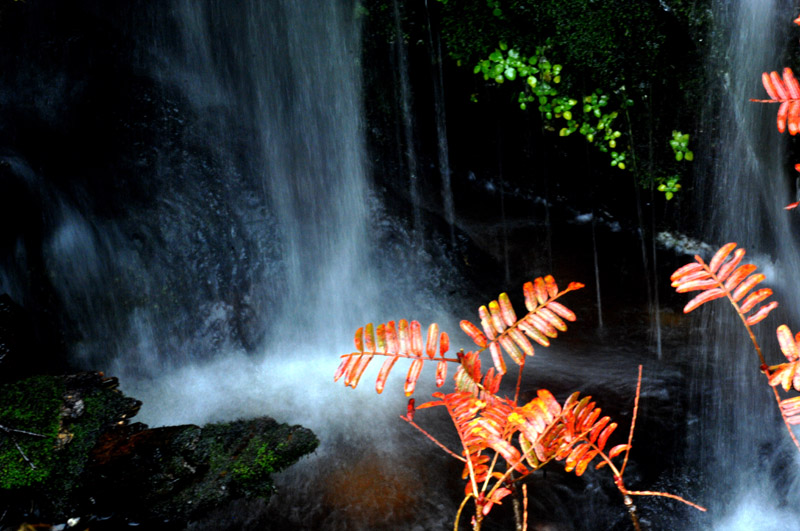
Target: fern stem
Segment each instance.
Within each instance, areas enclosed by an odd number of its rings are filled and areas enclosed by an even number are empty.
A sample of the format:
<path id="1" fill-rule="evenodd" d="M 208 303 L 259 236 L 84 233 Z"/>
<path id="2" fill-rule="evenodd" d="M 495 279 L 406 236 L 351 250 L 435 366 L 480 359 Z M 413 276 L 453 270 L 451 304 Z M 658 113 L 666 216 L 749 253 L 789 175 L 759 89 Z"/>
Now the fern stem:
<path id="1" fill-rule="evenodd" d="M 677 495 L 672 494 L 663 492 L 651 491 L 632 491 L 626 490 L 625 493 L 632 496 L 655 496 L 664 497 L 676 500 L 690 506 L 703 512 L 707 512 L 707 508 L 704 507 L 689 501 Z"/>
<path id="2" fill-rule="evenodd" d="M 453 457 L 459 460 L 466 462 L 467 460 L 457 454 L 448 448 L 444 445 L 428 432 L 422 428 L 412 420 L 405 416 L 401 416 L 400 418 L 407 422 L 418 430 L 435 444 L 445 451 L 447 453 Z"/>
<path id="3" fill-rule="evenodd" d="M 522 487 L 523 495 L 523 526 L 522 531 L 527 531 L 528 509 L 527 485 L 523 483 Z"/>
<path id="4" fill-rule="evenodd" d="M 458 531 L 460 516 L 467 502 L 472 496 L 471 494 L 466 496 L 465 496 L 460 505 L 457 512 L 454 524 L 454 531 Z"/>
<path id="5" fill-rule="evenodd" d="M 517 406 L 520 392 L 522 375 L 525 364 L 525 359 L 523 356 L 523 362 L 519 365 L 518 376 L 515 391 L 514 401 L 514 405 Z"/>
<path id="6" fill-rule="evenodd" d="M 624 472 L 627 464 L 630 451 L 632 447 L 632 441 L 637 418 L 642 378 L 642 366 L 640 363 L 638 370 L 638 377 L 631 425 L 628 438 L 628 448 L 625 452 L 625 456 L 620 471 L 620 477 Z"/>
<path id="7" fill-rule="evenodd" d="M 723 283 L 719 281 L 719 286 L 724 289 L 727 297 L 731 303 L 745 327 L 756 351 L 762 366 L 766 366 L 766 362 L 764 356 L 751 327 L 747 322 L 737 303 L 733 299 L 729 290 L 725 289 Z M 716 275 L 713 276 L 716 280 Z"/>

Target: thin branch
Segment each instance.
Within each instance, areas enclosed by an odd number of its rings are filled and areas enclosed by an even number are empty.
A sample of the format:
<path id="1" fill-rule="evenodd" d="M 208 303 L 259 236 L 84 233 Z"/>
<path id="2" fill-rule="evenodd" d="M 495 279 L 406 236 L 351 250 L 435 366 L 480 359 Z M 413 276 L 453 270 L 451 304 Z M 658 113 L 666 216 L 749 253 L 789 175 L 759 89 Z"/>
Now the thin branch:
<path id="1" fill-rule="evenodd" d="M 47 435 L 42 434 L 34 432 L 12 428 L 0 424 L 0 430 L 10 434 L 12 432 L 43 438 L 47 438 Z"/>
<path id="2" fill-rule="evenodd" d="M 472 494 L 468 494 L 470 495 L 465 496 L 460 505 L 457 512 L 454 524 L 454 531 L 458 531 L 460 516 L 468 500 L 472 497 L 473 497 Z"/>
<path id="3" fill-rule="evenodd" d="M 689 501 L 677 495 L 662 492 L 650 491 L 633 491 L 625 490 L 625 494 L 631 495 L 642 496 L 656 496 L 670 498 L 681 502 L 692 507 L 704 512 L 708 510 L 704 507 Z"/>
<path id="4" fill-rule="evenodd" d="M 13 432 L 36 437 L 44 438 L 48 437 L 45 435 L 29 431 L 12 428 L 0 424 L 0 428 L 14 444 L 17 450 L 32 470 L 36 470 L 35 464 L 30 460 L 14 437 L 13 436 Z"/>
<path id="5" fill-rule="evenodd" d="M 629 432 L 628 443 L 627 441 L 628 447 L 625 452 L 625 456 L 620 471 L 620 476 L 623 475 L 628 459 L 630 451 L 632 448 L 632 442 L 638 411 L 642 377 L 642 365 L 640 364 L 638 368 L 638 376 L 632 420 Z"/>
<path id="6" fill-rule="evenodd" d="M 515 390 L 514 403 L 515 407 L 518 403 L 520 391 L 522 375 L 525 364 L 526 357 L 522 357 L 522 362 L 519 366 L 518 372 L 518 376 Z"/>
<path id="7" fill-rule="evenodd" d="M 527 484 L 522 483 L 523 497 L 523 531 L 527 531 L 528 506 L 527 488 Z"/>
<path id="8" fill-rule="evenodd" d="M 445 446 L 433 436 L 428 432 L 422 428 L 412 420 L 405 416 L 400 416 L 400 418 L 407 422 L 418 430 L 424 435 L 428 438 L 447 453 L 453 457 L 461 461 L 466 462 L 467 460 L 457 454 Z"/>

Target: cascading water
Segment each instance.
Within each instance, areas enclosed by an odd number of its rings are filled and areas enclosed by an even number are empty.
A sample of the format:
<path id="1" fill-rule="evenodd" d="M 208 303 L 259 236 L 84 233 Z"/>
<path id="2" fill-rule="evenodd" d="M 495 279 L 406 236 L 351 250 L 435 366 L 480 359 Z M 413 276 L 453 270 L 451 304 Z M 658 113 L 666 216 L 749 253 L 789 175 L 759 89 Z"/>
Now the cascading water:
<path id="1" fill-rule="evenodd" d="M 444 82 L 442 60 L 441 41 L 438 34 L 433 29 L 427 0 L 425 4 L 428 30 L 428 45 L 431 64 L 434 95 L 435 119 L 436 123 L 438 164 L 441 181 L 441 189 L 445 219 L 449 227 L 450 233 L 450 244 L 455 248 L 455 234 L 454 230 L 455 218 L 455 210 L 451 180 L 451 173 L 447 133 Z"/>
<path id="2" fill-rule="evenodd" d="M 455 513 L 449 495 L 416 489 L 413 481 L 423 463 L 408 463 L 395 448 L 402 440 L 406 451 L 425 446 L 395 415 L 404 408 L 402 396 L 377 397 L 367 381 L 355 392 L 331 381 L 339 356 L 352 348 L 352 331 L 363 323 L 411 316 L 447 324 L 449 316 L 438 314 L 434 297 L 410 310 L 414 293 L 424 293 L 426 283 L 418 279 L 410 250 L 421 238 L 419 203 L 413 199 L 413 235 L 404 239 L 402 223 L 384 219 L 379 202 L 371 195 L 366 174 L 358 55 L 360 44 L 354 3 L 348 1 L 302 2 L 246 2 L 234 8 L 220 1 L 196 2 L 178 0 L 173 5 L 174 27 L 156 33 L 156 77 L 187 95 L 195 112 L 205 117 L 209 144 L 226 153 L 244 153 L 248 161 L 241 173 L 259 179 L 266 196 L 265 220 L 253 215 L 249 227 L 256 238 L 260 227 L 273 225 L 278 255 L 255 292 L 268 302 L 258 305 L 269 324 L 267 339 L 257 348 L 264 356 L 248 356 L 234 349 L 215 353 L 209 362 L 181 364 L 156 380 L 137 378 L 127 359 L 117 358 L 115 370 L 131 394 L 143 400 L 142 420 L 151 424 L 197 422 L 264 414 L 312 428 L 323 442 L 315 455 L 284 474 L 278 485 L 286 492 L 273 497 L 269 521 L 308 528 L 389 528 L 409 521 L 430 529 L 441 527 Z M 406 81 L 401 95 L 413 196 L 417 176 L 410 122 L 410 89 Z M 376 249 L 389 236 L 403 248 Z M 433 458 L 425 467 L 448 459 Z M 255 505 L 249 512 L 265 510 Z"/>
<path id="3" fill-rule="evenodd" d="M 371 189 L 366 169 L 360 65 L 360 23 L 356 1 L 342 0 L 295 0 L 238 2 L 174 0 L 137 11 L 130 26 L 107 14 L 131 40 L 137 62 L 136 112 L 122 128 L 134 131 L 126 157 L 136 175 L 127 182 L 119 175 L 107 176 L 120 190 L 98 190 L 81 180 L 60 188 L 39 174 L 21 157 L 0 153 L 1 169 L 39 200 L 43 227 L 0 262 L 0 287 L 26 305 L 26 270 L 39 259 L 80 338 L 72 354 L 76 364 L 118 376 L 126 393 L 145 402 L 137 419 L 152 425 L 205 422 L 263 415 L 312 428 L 322 441 L 316 455 L 295 466 L 279 480 L 287 498 L 275 497 L 270 520 L 284 519 L 283 527 L 377 529 L 415 523 L 427 529 L 441 528 L 457 510 L 449 494 L 419 490 L 416 477 L 449 461 L 438 457 L 415 463 L 403 462 L 397 445 L 412 453 L 427 444 L 397 418 L 406 401 L 390 381 L 385 397 L 378 397 L 367 381 L 355 392 L 331 381 L 341 354 L 351 351 L 354 328 L 370 322 L 412 317 L 457 329 L 431 294 L 432 282 L 440 290 L 447 282 L 441 269 L 427 279 L 419 274 L 413 240 L 403 222 L 389 217 Z M 14 89 L 0 91 L 3 105 L 21 105 Z M 255 518 L 266 509 L 256 502 L 244 514 Z"/>
<path id="4" fill-rule="evenodd" d="M 408 191 L 413 210 L 412 225 L 415 241 L 419 250 L 422 246 L 422 219 L 420 193 L 419 171 L 415 141 L 412 94 L 409 77 L 408 54 L 407 45 L 402 25 L 402 10 L 398 0 L 394 0 L 393 7 L 395 26 L 394 45 L 397 64 L 397 73 L 399 85 L 399 92 L 400 114 L 402 118 L 402 142 L 398 137 L 398 146 L 405 145 L 404 159 L 408 180 Z"/>
<path id="5" fill-rule="evenodd" d="M 719 107 L 709 108 L 702 119 L 715 122 L 719 136 L 711 143 L 717 147 L 709 165 L 700 169 L 710 180 L 705 194 L 698 194 L 702 217 L 707 223 L 705 233 L 716 246 L 734 240 L 747 249 L 753 263 L 764 269 L 780 303 L 779 322 L 800 323 L 795 293 L 800 283 L 800 250 L 795 233 L 797 218 L 781 209 L 795 196 L 787 187 L 782 140 L 775 129 L 775 107 L 748 102 L 749 98 L 762 97 L 761 71 L 780 70 L 783 46 L 787 41 L 794 5 L 784 1 L 741 0 L 714 2 L 714 44 L 720 55 L 709 67 L 714 95 L 719 95 Z M 759 361 L 737 318 L 726 308 L 709 309 L 702 332 L 702 359 L 695 378 L 702 401 L 701 421 L 692 433 L 689 453 L 702 464 L 709 503 L 714 509 L 713 520 L 717 529 L 778 529 L 797 524 L 800 499 L 799 459 L 776 412 L 776 404 L 758 367 Z M 775 343 L 775 318 L 754 327 L 769 363 L 784 361 Z"/>

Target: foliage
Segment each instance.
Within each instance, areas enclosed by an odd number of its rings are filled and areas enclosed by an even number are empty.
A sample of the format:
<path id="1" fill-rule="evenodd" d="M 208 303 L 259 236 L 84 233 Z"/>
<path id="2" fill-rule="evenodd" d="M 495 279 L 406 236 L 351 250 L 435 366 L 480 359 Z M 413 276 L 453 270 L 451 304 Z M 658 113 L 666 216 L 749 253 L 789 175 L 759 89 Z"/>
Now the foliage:
<path id="1" fill-rule="evenodd" d="M 766 100 L 753 99 L 749 101 L 763 103 L 780 103 L 777 114 L 777 128 L 780 133 L 786 132 L 787 126 L 791 136 L 795 136 L 800 130 L 800 84 L 791 69 L 787 67 L 783 69 L 782 77 L 775 71 L 762 73 L 762 83 L 770 99 Z M 784 208 L 788 210 L 796 208 L 800 203 L 795 201 Z M 800 26 L 800 16 L 793 21 Z M 800 171 L 800 164 L 795 164 L 795 170 Z"/>
<path id="2" fill-rule="evenodd" d="M 484 79 L 501 84 L 506 80 L 513 81 L 519 77 L 525 82 L 518 96 L 518 101 L 522 110 L 526 110 L 529 104 L 536 104 L 548 129 L 556 129 L 556 119 L 563 119 L 563 125 L 559 130 L 559 136 L 563 137 L 578 132 L 601 151 L 608 152 L 611 147 L 611 166 L 624 170 L 626 157 L 625 150 L 616 151 L 617 141 L 622 134 L 611 125 L 619 115 L 619 110 L 608 111 L 609 97 L 602 89 L 596 89 L 593 93 L 577 98 L 560 93 L 556 87 L 561 81 L 562 65 L 551 63 L 547 56 L 553 51 L 549 42 L 545 45 L 536 47 L 534 53 L 528 56 L 502 42 L 487 58 L 480 61 L 474 68 L 474 73 L 483 75 Z M 621 104 L 623 108 L 634 103 L 626 97 Z M 577 113 L 572 111 L 581 100 L 582 104 Z"/>
<path id="3" fill-rule="evenodd" d="M 579 1 L 549 7 L 546 2 L 531 6 L 526 2 L 503 3 L 508 9 L 500 9 L 500 2 L 492 2 L 492 8 L 502 12 L 485 13 L 483 20 L 489 27 L 475 28 L 484 43 L 487 32 L 500 35 L 499 44 L 493 50 L 483 43 L 484 51 L 465 55 L 458 51 L 463 42 L 450 48 L 451 55 L 461 63 L 479 54 L 473 71 L 492 83 L 516 82 L 521 88 L 516 98 L 522 111 L 536 105 L 541 115 L 544 128 L 558 132 L 559 136 L 565 137 L 577 132 L 603 153 L 608 153 L 610 166 L 619 169 L 632 169 L 643 186 L 654 183 L 669 201 L 680 189 L 682 167 L 667 175 L 637 166 L 634 151 L 633 127 L 629 110 L 637 96 L 628 91 L 626 78 L 634 79 L 637 73 L 621 74 L 628 65 L 620 65 L 613 76 L 604 75 L 609 66 L 601 66 L 599 59 L 614 60 L 620 56 L 620 44 L 632 33 L 641 31 L 643 19 L 655 29 L 657 17 L 642 5 L 620 10 L 616 7 L 585 6 L 586 2 Z M 676 160 L 693 160 L 693 154 L 688 148 L 688 135 L 674 131 L 670 141 Z M 552 32 L 528 29 L 527 33 L 515 29 L 516 15 L 542 21 L 551 20 L 559 22 L 536 27 L 549 27 Z M 574 72 L 572 81 L 561 87 L 562 81 L 570 79 L 562 74 L 563 66 L 553 59 L 555 55 L 567 57 L 584 70 L 583 77 Z M 636 43 L 637 50 L 647 49 L 645 55 L 650 61 L 662 44 L 658 32 L 654 30 L 647 38 Z M 638 21 L 626 30 L 625 37 L 615 41 L 616 23 L 630 17 Z M 603 48 L 595 55 L 576 58 L 579 49 L 585 50 Z M 597 83 L 595 77 L 604 81 L 604 85 L 587 93 L 583 87 Z M 533 34 L 546 35 L 543 45 L 530 43 Z M 574 27 L 569 39 L 557 37 L 564 27 Z M 589 32 L 596 37 L 587 42 L 581 40 L 587 32 L 576 28 L 593 27 Z M 447 32 L 456 26 L 462 33 L 464 23 L 456 24 L 445 25 Z M 578 7 L 580 12 L 565 17 L 562 13 Z M 454 39 L 445 35 L 445 40 L 452 45 Z M 458 2 L 462 6 L 474 5 L 470 2 Z M 606 27 L 614 19 L 615 29 Z M 619 124 L 621 115 L 628 123 Z M 587 79 L 585 72 L 591 72 L 592 79 Z M 581 39 L 580 46 L 573 42 Z M 645 93 L 638 98 L 648 98 Z"/>
<path id="4" fill-rule="evenodd" d="M 707 265 L 700 256 L 695 256 L 695 261 L 676 270 L 671 277 L 673 287 L 680 293 L 696 291 L 701 292 L 686 304 L 683 311 L 688 313 L 706 303 L 723 297 L 727 298 L 744 325 L 760 360 L 760 368 L 772 389 L 782 417 L 791 438 L 800 451 L 800 445 L 790 426 L 800 423 L 800 395 L 795 393 L 788 398 L 782 399 L 777 387 L 781 386 L 784 392 L 800 391 L 800 376 L 798 372 L 800 355 L 797 344 L 800 339 L 800 333 L 793 338 L 789 327 L 783 324 L 777 328 L 777 335 L 781 350 L 788 361 L 785 363 L 769 366 L 755 337 L 752 327 L 767 317 L 778 305 L 777 301 L 765 302 L 774 294 L 770 288 L 763 288 L 753 291 L 766 278 L 763 273 L 756 273 L 757 266 L 750 264 L 741 264 L 746 251 L 735 243 L 728 243 L 719 249 Z"/>
<path id="5" fill-rule="evenodd" d="M 608 439 L 617 427 L 589 397 L 574 393 L 561 405 L 547 389 L 539 389 L 535 399 L 519 404 L 521 378 L 526 359 L 535 353 L 532 341 L 545 347 L 577 317 L 559 301 L 564 294 L 584 287 L 579 283 L 572 283 L 560 291 L 553 277 L 548 275 L 523 285 L 526 314 L 519 319 L 506 293 L 479 309 L 480 328 L 466 319 L 459 325 L 478 347 L 475 351 L 459 351 L 456 357 L 446 356 L 450 345 L 449 336 L 434 323 L 429 326 L 424 341 L 420 322 L 403 320 L 358 328 L 355 337 L 356 351 L 344 355 L 334 377 L 334 381 L 344 378 L 344 385 L 355 388 L 372 360 L 379 356 L 385 359 L 376 379 L 376 392 L 381 393 L 396 362 L 402 358 L 412 361 L 403 387 L 407 397 L 414 393 L 424 362 L 436 363 L 436 386 L 444 385 L 448 362 L 459 365 L 454 375 L 454 391 L 450 393 L 435 392 L 432 400 L 416 407 L 414 398 L 409 399 L 406 414 L 401 417 L 450 455 L 464 463 L 465 496 L 456 518 L 456 530 L 462 508 L 471 498 L 475 505 L 474 528 L 479 529 L 484 516 L 513 492 L 518 482 L 551 461 L 563 462 L 566 471 L 581 476 L 595 459 L 599 459 L 596 469 L 608 465 L 617 487 L 628 502 L 631 495 L 653 495 L 670 497 L 705 510 L 672 494 L 629 490 L 624 486 L 623 475 L 631 447 L 639 394 L 638 385 L 633 420 L 627 442 L 607 448 Z M 415 416 L 418 409 L 444 407 L 455 426 L 462 448 L 458 452 L 450 449 L 416 423 Z M 507 369 L 504 352 L 519 368 L 514 397 L 500 396 L 500 386 Z M 483 372 L 480 355 L 488 349 L 493 365 Z M 611 460 L 623 455 L 623 461 L 619 467 Z"/>

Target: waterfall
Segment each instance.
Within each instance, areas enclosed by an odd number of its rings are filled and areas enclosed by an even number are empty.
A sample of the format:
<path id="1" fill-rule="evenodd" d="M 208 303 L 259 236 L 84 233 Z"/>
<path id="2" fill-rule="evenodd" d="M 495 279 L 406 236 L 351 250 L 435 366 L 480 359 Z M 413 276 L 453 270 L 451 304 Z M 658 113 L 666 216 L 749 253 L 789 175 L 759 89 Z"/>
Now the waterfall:
<path id="1" fill-rule="evenodd" d="M 441 190 L 445 219 L 449 227 L 451 246 L 455 247 L 455 210 L 451 180 L 451 173 L 447 133 L 443 67 L 441 41 L 438 32 L 433 31 L 427 0 L 425 1 L 428 35 L 428 45 L 431 64 L 434 95 L 435 119 L 436 124 L 439 172 L 441 179 Z"/>
<path id="2" fill-rule="evenodd" d="M 422 249 L 422 218 L 419 176 L 414 130 L 413 104 L 411 86 L 409 76 L 409 66 L 407 45 L 402 25 L 402 11 L 398 0 L 394 0 L 393 9 L 395 28 L 394 44 L 397 64 L 397 72 L 399 84 L 399 99 L 403 130 L 403 139 L 405 146 L 404 159 L 409 185 L 409 198 L 412 208 L 412 226 L 418 251 Z M 398 138 L 398 147 L 403 143 Z"/>
<path id="3" fill-rule="evenodd" d="M 707 180 L 704 192 L 697 192 L 705 233 L 715 247 L 734 240 L 747 249 L 750 260 L 768 275 L 767 285 L 774 288 L 781 307 L 775 316 L 754 327 L 769 364 L 785 361 L 776 346 L 775 329 L 780 322 L 788 322 L 796 331 L 800 325 L 800 316 L 794 292 L 800 284 L 800 251 L 795 234 L 796 217 L 781 208 L 795 197 L 788 187 L 782 146 L 786 140 L 775 131 L 775 107 L 748 102 L 749 98 L 762 98 L 761 71 L 781 70 L 783 49 L 794 14 L 792 3 L 783 1 L 741 0 L 734 2 L 714 1 L 714 47 L 718 53 L 709 66 L 712 107 L 705 110 L 703 122 L 714 122 L 717 137 L 707 140 L 709 149 L 715 145 L 716 152 L 700 167 Z M 798 518 L 798 457 L 777 414 L 773 396 L 758 368 L 759 362 L 733 311 L 720 305 L 704 314 L 700 360 L 696 367 L 695 380 L 701 400 L 701 426 L 691 431 L 692 458 L 702 464 L 707 486 L 708 505 L 715 507 L 714 519 L 717 529 L 761 529 L 782 528 Z"/>

